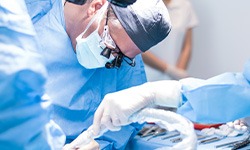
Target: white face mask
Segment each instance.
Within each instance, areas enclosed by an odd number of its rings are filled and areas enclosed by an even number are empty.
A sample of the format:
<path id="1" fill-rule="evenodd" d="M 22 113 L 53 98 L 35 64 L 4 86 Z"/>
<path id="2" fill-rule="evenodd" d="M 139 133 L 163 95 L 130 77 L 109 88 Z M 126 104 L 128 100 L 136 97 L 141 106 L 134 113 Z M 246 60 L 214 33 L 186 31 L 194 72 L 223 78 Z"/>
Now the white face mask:
<path id="1" fill-rule="evenodd" d="M 107 4 L 108 4 L 107 2 L 96 15 L 97 16 L 94 16 L 87 26 L 84 32 L 79 35 L 76 39 L 77 44 L 76 45 L 76 51 L 78 62 L 84 67 L 88 69 L 91 69 L 105 67 L 105 65 L 107 62 L 111 62 L 115 57 L 112 55 L 110 55 L 110 58 L 107 58 L 101 55 L 101 53 L 103 50 L 100 46 L 101 37 L 99 36 L 98 31 L 101 19 L 102 19 L 103 14 L 107 8 Z M 98 25 L 97 29 L 93 32 L 86 38 L 82 38 L 82 37 L 89 27 L 96 19 L 96 18 L 100 20 L 98 20 Z"/>
<path id="2" fill-rule="evenodd" d="M 105 67 L 106 62 L 110 62 L 115 58 L 112 54 L 109 59 L 108 59 L 100 54 L 104 50 L 100 47 L 99 43 L 101 40 L 101 39 L 98 33 L 98 29 L 97 29 L 92 33 L 88 36 L 89 37 L 83 39 L 80 37 L 76 39 L 77 41 L 76 50 L 77 58 L 80 64 L 86 68 L 89 69 L 90 69 Z"/>

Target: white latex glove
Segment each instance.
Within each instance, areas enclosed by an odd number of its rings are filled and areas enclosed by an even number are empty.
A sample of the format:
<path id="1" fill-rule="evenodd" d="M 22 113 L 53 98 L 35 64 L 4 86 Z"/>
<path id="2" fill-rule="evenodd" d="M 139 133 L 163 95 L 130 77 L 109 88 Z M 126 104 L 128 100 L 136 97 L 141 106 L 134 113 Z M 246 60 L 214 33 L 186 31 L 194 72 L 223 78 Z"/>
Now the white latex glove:
<path id="1" fill-rule="evenodd" d="M 100 150 L 99 144 L 94 140 L 93 139 L 89 139 L 92 140 L 87 144 L 82 145 L 78 146 L 76 146 L 70 143 L 71 144 L 66 144 L 63 148 L 63 150 Z"/>
<path id="2" fill-rule="evenodd" d="M 142 85 L 129 88 L 118 92 L 107 94 L 104 98 L 102 102 L 95 113 L 94 118 L 93 126 L 93 130 L 96 135 L 98 134 L 101 126 L 105 126 L 108 129 L 112 131 L 120 129 L 120 126 L 130 124 L 128 120 L 129 117 L 136 112 L 152 104 L 160 105 L 161 106 L 176 107 L 180 106 L 182 101 L 181 94 L 181 85 L 178 81 L 170 80 L 163 81 L 149 82 Z"/>
<path id="3" fill-rule="evenodd" d="M 177 80 L 188 77 L 188 75 L 186 71 L 182 69 L 177 68 L 171 65 L 168 65 L 168 67 L 166 71 L 165 72 L 166 74 L 170 76 L 174 79 Z"/>

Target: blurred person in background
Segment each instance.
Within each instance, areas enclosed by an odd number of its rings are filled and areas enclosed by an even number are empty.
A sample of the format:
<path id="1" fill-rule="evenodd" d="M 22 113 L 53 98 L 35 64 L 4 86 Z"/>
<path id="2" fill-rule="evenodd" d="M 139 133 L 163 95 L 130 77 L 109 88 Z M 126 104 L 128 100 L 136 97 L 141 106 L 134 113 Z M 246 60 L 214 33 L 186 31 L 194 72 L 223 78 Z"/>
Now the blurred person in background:
<path id="1" fill-rule="evenodd" d="M 198 25 L 198 21 L 195 12 L 190 1 L 188 0 L 163 0 L 163 1 L 168 9 L 172 25 L 171 31 L 168 37 L 145 53 L 142 54 L 144 63 L 146 64 L 145 67 L 146 74 L 148 81 L 152 81 L 174 79 L 178 80 L 180 79 L 189 76 L 186 70 L 190 61 L 191 54 L 192 50 L 192 36 L 193 28 Z"/>

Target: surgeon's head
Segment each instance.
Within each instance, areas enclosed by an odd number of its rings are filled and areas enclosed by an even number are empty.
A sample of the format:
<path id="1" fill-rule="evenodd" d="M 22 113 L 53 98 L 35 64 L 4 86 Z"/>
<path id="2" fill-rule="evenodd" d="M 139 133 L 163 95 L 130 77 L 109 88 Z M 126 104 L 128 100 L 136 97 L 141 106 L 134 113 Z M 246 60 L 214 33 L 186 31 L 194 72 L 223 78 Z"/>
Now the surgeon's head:
<path id="1" fill-rule="evenodd" d="M 69 36 L 71 38 L 72 44 L 76 52 L 78 60 L 83 66 L 90 69 L 104 67 L 104 66 L 112 68 L 113 67 L 119 68 L 122 62 L 126 62 L 132 66 L 135 65 L 133 59 L 138 53 L 144 52 L 164 39 L 170 33 L 170 21 L 168 13 L 164 3 L 160 0 L 152 0 L 148 1 L 140 0 L 133 4 L 124 8 L 108 3 L 104 0 L 89 0 L 83 5 L 79 6 L 68 3 L 65 4 L 65 13 L 66 29 Z M 97 63 L 93 63 L 94 60 Z"/>

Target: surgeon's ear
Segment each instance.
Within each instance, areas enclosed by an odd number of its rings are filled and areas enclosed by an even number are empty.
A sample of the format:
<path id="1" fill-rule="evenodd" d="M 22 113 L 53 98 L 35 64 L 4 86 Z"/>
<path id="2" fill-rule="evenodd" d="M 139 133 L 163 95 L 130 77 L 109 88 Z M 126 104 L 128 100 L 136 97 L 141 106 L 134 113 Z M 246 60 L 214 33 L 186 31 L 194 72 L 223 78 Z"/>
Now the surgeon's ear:
<path id="1" fill-rule="evenodd" d="M 90 3 L 90 5 L 87 12 L 88 16 L 92 16 L 92 15 L 96 14 L 97 11 L 105 4 L 106 0 L 92 0 Z"/>

